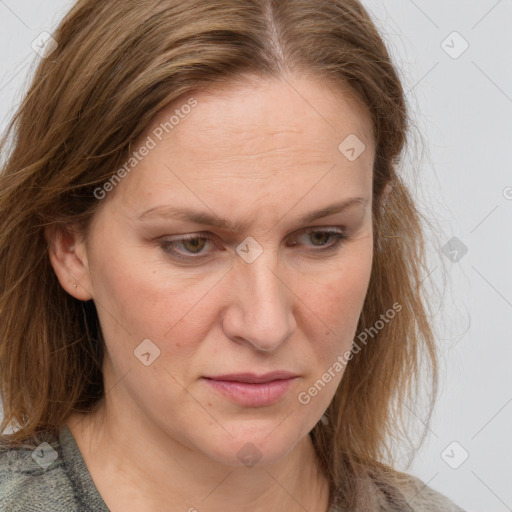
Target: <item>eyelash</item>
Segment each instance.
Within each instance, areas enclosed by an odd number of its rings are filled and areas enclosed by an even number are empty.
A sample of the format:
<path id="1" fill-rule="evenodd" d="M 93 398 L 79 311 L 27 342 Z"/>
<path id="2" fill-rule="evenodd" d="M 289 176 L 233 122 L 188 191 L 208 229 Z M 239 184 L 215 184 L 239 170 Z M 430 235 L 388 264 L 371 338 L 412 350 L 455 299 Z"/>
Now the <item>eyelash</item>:
<path id="1" fill-rule="evenodd" d="M 211 242 L 211 237 L 199 233 L 194 235 L 180 237 L 179 239 L 173 240 L 160 240 L 159 245 L 163 251 L 174 259 L 192 262 L 202 260 L 208 257 L 207 255 L 192 255 L 194 254 L 189 252 L 190 256 L 184 256 L 172 248 L 184 242 L 199 240 L 206 240 Z M 309 229 L 299 234 L 301 235 L 322 234 L 326 234 L 336 238 L 335 242 L 327 246 L 316 246 L 321 248 L 317 250 L 315 248 L 312 252 L 327 254 L 335 253 L 344 243 L 349 237 L 337 229 Z M 300 244 L 295 243 L 291 246 L 296 246 Z"/>

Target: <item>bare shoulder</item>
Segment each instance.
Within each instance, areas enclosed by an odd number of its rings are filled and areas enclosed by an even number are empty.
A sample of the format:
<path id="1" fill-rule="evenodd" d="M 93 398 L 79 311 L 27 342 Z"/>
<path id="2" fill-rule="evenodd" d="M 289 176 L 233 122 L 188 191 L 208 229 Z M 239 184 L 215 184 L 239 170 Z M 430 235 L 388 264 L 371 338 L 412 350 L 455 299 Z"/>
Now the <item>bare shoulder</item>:
<path id="1" fill-rule="evenodd" d="M 427 485 L 420 479 L 412 475 L 405 475 L 401 480 L 400 491 L 414 512 L 428 512 L 432 511 L 441 512 L 466 512 L 447 497 Z"/>

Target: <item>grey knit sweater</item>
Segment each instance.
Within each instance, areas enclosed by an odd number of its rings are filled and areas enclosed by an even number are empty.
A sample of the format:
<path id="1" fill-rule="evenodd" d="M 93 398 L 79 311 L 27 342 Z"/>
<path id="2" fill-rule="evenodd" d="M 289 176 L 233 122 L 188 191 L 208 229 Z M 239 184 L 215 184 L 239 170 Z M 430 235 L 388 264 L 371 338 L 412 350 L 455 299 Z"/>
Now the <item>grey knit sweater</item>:
<path id="1" fill-rule="evenodd" d="M 39 435 L 37 448 L 0 449 L 0 512 L 109 512 L 90 475 L 77 445 L 69 429 L 65 426 L 60 429 L 58 439 L 47 432 Z M 465 512 L 443 496 L 427 486 L 418 479 L 411 478 L 411 486 L 402 491 L 408 507 L 396 509 L 401 512 L 407 510 L 415 512 Z M 377 498 L 375 509 L 367 512 L 387 511 L 392 510 Z M 334 502 L 329 512 L 343 512 Z"/>

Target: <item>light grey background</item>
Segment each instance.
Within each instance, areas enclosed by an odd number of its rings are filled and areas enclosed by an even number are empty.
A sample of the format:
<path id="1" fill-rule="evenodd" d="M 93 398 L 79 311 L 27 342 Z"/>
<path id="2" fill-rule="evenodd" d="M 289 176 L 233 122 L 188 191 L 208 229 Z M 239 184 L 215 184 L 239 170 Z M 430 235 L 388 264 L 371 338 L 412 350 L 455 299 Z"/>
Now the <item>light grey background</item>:
<path id="1" fill-rule="evenodd" d="M 427 279 L 442 286 L 443 278 L 448 279 L 448 291 L 440 298 L 436 320 L 439 331 L 438 341 L 442 351 L 442 377 L 440 394 L 426 440 L 409 468 L 403 463 L 403 469 L 418 476 L 430 486 L 448 496 L 469 512 L 503 512 L 512 510 L 512 442 L 510 438 L 512 419 L 512 319 L 512 275 L 509 269 L 512 253 L 512 0 L 388 0 L 384 2 L 365 0 L 365 5 L 370 9 L 392 52 L 406 86 L 408 102 L 423 142 L 409 147 L 403 170 L 427 216 L 435 215 L 441 229 L 432 231 L 429 247 L 432 263 Z M 51 32 L 72 3 L 68 0 L 0 0 L 0 128 L 4 128 L 25 90 L 27 74 L 39 58 L 31 48 L 32 41 L 43 31 Z M 469 250 L 458 262 L 452 262 L 441 250 L 453 236 Z M 460 246 L 448 246 L 455 260 L 462 254 Z"/>

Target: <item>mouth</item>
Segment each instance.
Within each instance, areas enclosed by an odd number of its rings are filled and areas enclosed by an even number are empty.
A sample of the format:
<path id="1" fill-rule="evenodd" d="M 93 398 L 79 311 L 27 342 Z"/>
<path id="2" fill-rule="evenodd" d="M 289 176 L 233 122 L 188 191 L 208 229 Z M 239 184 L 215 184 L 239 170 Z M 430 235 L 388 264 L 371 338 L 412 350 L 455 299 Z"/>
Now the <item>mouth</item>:
<path id="1" fill-rule="evenodd" d="M 284 397 L 294 382 L 298 379 L 299 376 L 290 372 L 280 371 L 259 375 L 246 373 L 223 375 L 212 377 L 203 377 L 203 380 L 214 390 L 221 394 L 225 397 L 245 407 L 264 407 L 275 403 Z"/>
<path id="2" fill-rule="evenodd" d="M 255 384 L 269 383 L 278 380 L 285 380 L 298 377 L 298 375 L 284 370 L 279 370 L 260 375 L 248 372 L 233 374 L 227 374 L 216 376 L 204 377 L 204 378 L 216 381 L 231 382 L 237 382 Z"/>

